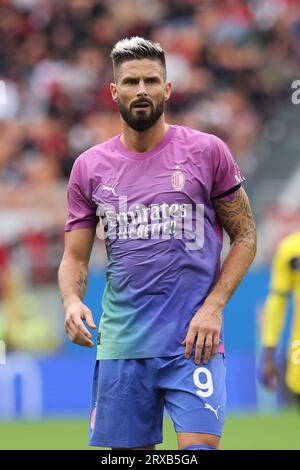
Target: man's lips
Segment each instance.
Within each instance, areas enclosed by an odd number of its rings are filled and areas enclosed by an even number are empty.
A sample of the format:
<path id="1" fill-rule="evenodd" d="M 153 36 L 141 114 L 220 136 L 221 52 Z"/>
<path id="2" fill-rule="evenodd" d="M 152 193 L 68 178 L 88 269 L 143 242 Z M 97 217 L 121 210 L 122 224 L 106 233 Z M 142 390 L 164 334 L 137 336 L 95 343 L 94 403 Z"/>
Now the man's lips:
<path id="1" fill-rule="evenodd" d="M 143 101 L 136 103 L 132 106 L 135 108 L 146 108 L 150 106 L 150 103 L 147 101 Z"/>

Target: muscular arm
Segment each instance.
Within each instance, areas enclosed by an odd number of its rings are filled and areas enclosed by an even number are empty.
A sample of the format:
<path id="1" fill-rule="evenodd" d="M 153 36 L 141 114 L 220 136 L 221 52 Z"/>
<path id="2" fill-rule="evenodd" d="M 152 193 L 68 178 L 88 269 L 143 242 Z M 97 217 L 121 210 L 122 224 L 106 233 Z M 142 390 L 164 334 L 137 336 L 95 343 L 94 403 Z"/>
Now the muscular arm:
<path id="1" fill-rule="evenodd" d="M 222 312 L 224 307 L 234 292 L 244 276 L 255 256 L 256 252 L 256 230 L 252 215 L 248 198 L 243 188 L 240 188 L 234 195 L 233 199 L 227 202 L 217 201 L 214 203 L 217 216 L 221 224 L 230 237 L 230 250 L 223 264 L 219 278 L 211 292 L 207 297 L 204 303 L 196 313 L 190 322 L 187 334 L 183 342 L 186 348 L 185 354 L 187 359 L 190 357 L 193 346 L 196 340 L 195 362 L 199 364 L 203 350 L 203 362 L 206 363 L 217 354 L 222 321 Z"/>
<path id="2" fill-rule="evenodd" d="M 262 382 L 267 388 L 274 389 L 278 386 L 279 372 L 276 360 L 276 350 L 279 343 L 283 329 L 285 317 L 287 313 L 287 303 L 288 295 L 292 287 L 292 283 L 290 259 L 285 249 L 285 243 L 278 245 L 272 264 L 271 281 L 271 288 L 264 306 L 262 319 L 261 332 L 262 349 L 260 362 L 259 375 Z"/>
<path id="3" fill-rule="evenodd" d="M 262 346 L 263 346 L 261 354 L 259 372 L 259 376 L 262 384 L 271 389 L 276 389 L 279 378 L 279 370 L 276 361 L 276 348 L 279 342 L 283 328 L 286 311 L 287 296 L 278 292 L 271 292 L 268 296 L 264 308 L 264 312 L 262 320 Z"/>
<path id="4" fill-rule="evenodd" d="M 84 319 L 90 328 L 96 328 L 90 311 L 82 302 L 86 290 L 88 273 L 88 264 L 93 244 L 95 233 L 95 229 L 78 229 L 66 233 L 65 238 L 65 248 L 58 274 L 59 286 L 64 307 L 65 315 L 65 329 L 70 339 L 77 344 L 92 347 L 94 343 L 90 340 L 91 334 L 85 326 L 83 322 Z"/>
<path id="5" fill-rule="evenodd" d="M 214 205 L 219 221 L 229 236 L 230 240 L 230 250 L 223 264 L 220 276 L 214 288 L 207 299 L 208 302 L 212 301 L 222 307 L 226 304 L 240 283 L 248 269 L 254 259 L 256 252 L 256 229 L 247 195 L 243 188 L 240 188 L 235 194 L 234 200 L 227 202 L 222 202 L 216 201 Z"/>
<path id="6" fill-rule="evenodd" d="M 270 389 L 276 389 L 279 378 L 279 370 L 276 361 L 276 349 L 280 339 L 283 328 L 286 311 L 287 300 L 287 296 L 277 292 L 271 292 L 268 296 L 264 307 L 264 311 L 262 319 L 262 347 L 259 370 L 259 377 L 263 385 Z"/>

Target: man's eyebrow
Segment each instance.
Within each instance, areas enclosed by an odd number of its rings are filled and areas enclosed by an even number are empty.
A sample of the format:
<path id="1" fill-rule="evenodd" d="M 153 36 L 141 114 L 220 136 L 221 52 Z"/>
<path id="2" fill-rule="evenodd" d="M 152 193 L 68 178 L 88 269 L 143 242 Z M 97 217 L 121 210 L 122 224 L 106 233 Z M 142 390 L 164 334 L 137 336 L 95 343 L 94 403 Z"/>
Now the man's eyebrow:
<path id="1" fill-rule="evenodd" d="M 126 75 L 122 77 L 121 76 L 121 81 L 122 81 L 129 79 L 139 79 L 140 77 L 140 75 Z M 153 75 L 152 73 L 152 75 L 144 76 L 144 79 L 161 79 L 161 76 L 158 74 Z"/>

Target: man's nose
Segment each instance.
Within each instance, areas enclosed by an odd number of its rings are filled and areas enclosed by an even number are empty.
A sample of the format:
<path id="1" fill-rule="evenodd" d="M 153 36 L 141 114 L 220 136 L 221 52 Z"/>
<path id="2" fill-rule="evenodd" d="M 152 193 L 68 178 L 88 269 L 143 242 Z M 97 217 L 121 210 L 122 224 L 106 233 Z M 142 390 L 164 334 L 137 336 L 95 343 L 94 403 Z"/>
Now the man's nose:
<path id="1" fill-rule="evenodd" d="M 139 85 L 137 93 L 138 96 L 143 96 L 147 95 L 147 91 L 145 86 L 144 81 L 141 80 L 139 83 Z"/>

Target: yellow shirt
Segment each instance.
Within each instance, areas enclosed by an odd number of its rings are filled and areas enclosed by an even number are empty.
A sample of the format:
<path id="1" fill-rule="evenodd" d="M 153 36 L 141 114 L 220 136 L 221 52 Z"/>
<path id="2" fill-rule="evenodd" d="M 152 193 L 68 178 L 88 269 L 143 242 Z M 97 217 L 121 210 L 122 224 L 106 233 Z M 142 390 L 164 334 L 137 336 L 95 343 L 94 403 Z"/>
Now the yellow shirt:
<path id="1" fill-rule="evenodd" d="M 264 347 L 275 347 L 278 345 L 282 331 L 286 312 L 287 296 L 290 292 L 293 292 L 294 298 L 294 312 L 293 323 L 290 342 L 300 339 L 300 232 L 299 230 L 281 241 L 276 251 L 272 266 L 271 283 L 271 291 L 266 301 L 263 318 L 262 331 L 262 343 Z"/>

